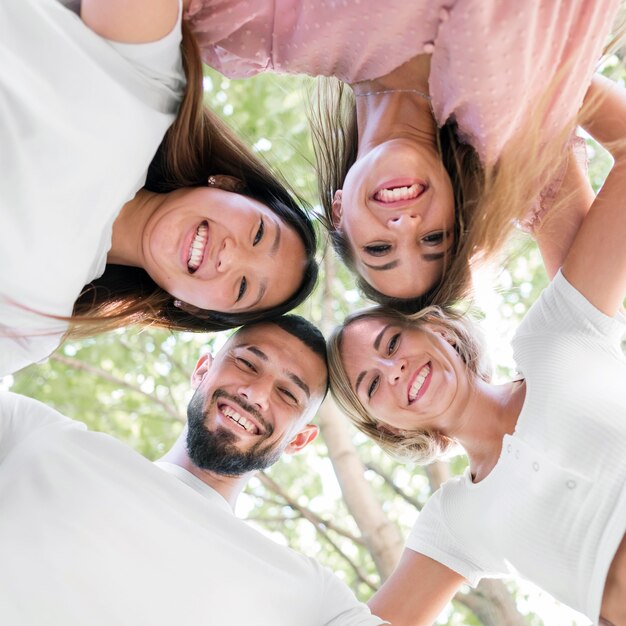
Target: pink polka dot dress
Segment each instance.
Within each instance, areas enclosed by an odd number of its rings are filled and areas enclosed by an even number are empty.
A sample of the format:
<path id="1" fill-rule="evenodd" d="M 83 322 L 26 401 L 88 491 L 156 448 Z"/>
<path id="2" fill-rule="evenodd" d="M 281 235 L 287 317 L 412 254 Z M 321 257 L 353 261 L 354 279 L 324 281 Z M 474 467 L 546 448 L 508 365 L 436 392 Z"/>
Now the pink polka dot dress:
<path id="1" fill-rule="evenodd" d="M 204 61 L 229 77 L 241 78 L 265 71 L 335 76 L 350 83 L 380 77 L 420 53 L 431 54 L 430 90 L 435 118 L 441 126 L 451 117 L 457 122 L 461 138 L 474 145 L 484 163 L 494 163 L 506 143 L 534 112 L 547 86 L 556 84 L 542 129 L 547 134 L 560 131 L 576 115 L 615 18 L 620 0 L 385 0 L 192 0 L 186 15 L 201 45 Z"/>

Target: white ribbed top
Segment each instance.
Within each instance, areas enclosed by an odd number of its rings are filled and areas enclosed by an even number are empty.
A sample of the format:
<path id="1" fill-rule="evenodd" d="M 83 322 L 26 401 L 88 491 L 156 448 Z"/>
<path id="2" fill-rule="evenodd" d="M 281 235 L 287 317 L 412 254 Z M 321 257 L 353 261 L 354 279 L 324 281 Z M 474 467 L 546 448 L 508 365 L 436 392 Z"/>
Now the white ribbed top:
<path id="1" fill-rule="evenodd" d="M 597 622 L 606 574 L 626 528 L 626 359 L 619 344 L 626 328 L 624 317 L 609 318 L 590 304 L 560 273 L 528 312 L 513 341 L 515 359 L 527 382 L 526 398 L 513 436 L 505 435 L 500 459 L 490 474 L 478 484 L 472 483 L 469 473 L 449 481 L 435 493 L 421 513 L 407 542 L 407 547 L 435 559 L 464 576 L 474 586 L 485 576 L 519 575 L 542 587 L 556 598 Z"/>

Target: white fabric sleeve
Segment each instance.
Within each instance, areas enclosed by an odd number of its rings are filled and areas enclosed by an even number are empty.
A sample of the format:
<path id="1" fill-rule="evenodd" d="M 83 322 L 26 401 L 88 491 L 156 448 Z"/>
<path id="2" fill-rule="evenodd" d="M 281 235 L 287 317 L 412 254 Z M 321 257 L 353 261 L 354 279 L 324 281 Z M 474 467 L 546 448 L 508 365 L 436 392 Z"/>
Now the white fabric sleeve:
<path id="1" fill-rule="evenodd" d="M 54 425 L 73 425 L 80 428 L 87 428 L 82 424 L 70 419 L 44 404 L 31 398 L 10 392 L 0 392 L 0 465 L 13 448 L 17 446 L 31 434 L 42 428 Z"/>
<path id="2" fill-rule="evenodd" d="M 184 90 L 184 71 L 182 65 L 182 57 L 180 47 L 182 39 L 181 23 L 182 19 L 182 0 L 179 0 L 179 9 L 176 23 L 172 30 L 164 37 L 158 41 L 141 44 L 123 43 L 107 40 L 109 44 L 113 48 L 151 82 L 155 83 L 175 93 Z"/>
<path id="3" fill-rule="evenodd" d="M 373 615 L 365 603 L 359 602 L 347 585 L 328 569 L 320 567 L 324 578 L 321 598 L 322 602 L 320 607 L 321 617 L 319 623 L 324 626 L 378 626 L 389 623 Z"/>
<path id="4" fill-rule="evenodd" d="M 578 333 L 609 344 L 613 347 L 617 346 L 626 331 L 626 320 L 620 312 L 614 317 L 610 317 L 599 310 L 591 303 L 573 286 L 569 283 L 560 269 L 549 286 L 543 291 L 538 299 L 529 310 L 516 333 L 516 337 L 526 334 L 547 333 L 555 332 L 559 334 Z"/>
<path id="5" fill-rule="evenodd" d="M 420 513 L 406 543 L 407 548 L 424 555 L 444 565 L 464 577 L 471 586 L 475 587 L 481 580 L 483 573 L 480 567 L 473 562 L 470 556 L 452 533 L 447 525 L 442 505 L 444 486 L 441 486 L 430 498 Z"/>

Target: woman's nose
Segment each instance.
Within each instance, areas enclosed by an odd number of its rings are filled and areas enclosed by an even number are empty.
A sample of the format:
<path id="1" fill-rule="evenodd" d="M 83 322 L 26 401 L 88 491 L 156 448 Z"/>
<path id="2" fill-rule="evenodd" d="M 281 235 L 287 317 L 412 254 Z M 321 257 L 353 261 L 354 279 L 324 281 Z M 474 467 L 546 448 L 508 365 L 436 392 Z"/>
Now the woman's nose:
<path id="1" fill-rule="evenodd" d="M 236 259 L 236 247 L 234 242 L 230 238 L 226 238 L 223 242 L 220 250 L 218 254 L 216 267 L 219 272 L 226 272 L 231 269 Z"/>
<path id="2" fill-rule="evenodd" d="M 389 218 L 387 223 L 388 227 L 399 231 L 414 230 L 422 221 L 422 215 L 412 212 L 403 213 L 397 214 Z"/>
<path id="3" fill-rule="evenodd" d="M 394 359 L 392 360 L 386 360 L 385 365 L 386 370 L 385 372 L 387 379 L 390 384 L 394 385 L 401 380 L 402 375 L 406 368 L 406 363 L 404 359 Z"/>

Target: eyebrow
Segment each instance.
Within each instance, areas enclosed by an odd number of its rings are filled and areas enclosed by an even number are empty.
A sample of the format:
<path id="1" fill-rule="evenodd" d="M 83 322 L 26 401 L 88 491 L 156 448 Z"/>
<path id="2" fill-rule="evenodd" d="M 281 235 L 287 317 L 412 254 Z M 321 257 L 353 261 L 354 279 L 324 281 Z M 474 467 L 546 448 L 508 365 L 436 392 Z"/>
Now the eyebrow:
<path id="1" fill-rule="evenodd" d="M 269 254 L 272 258 L 275 257 L 279 247 L 281 239 L 281 230 L 280 225 L 276 222 L 276 230 L 274 240 L 270 249 Z"/>
<path id="2" fill-rule="evenodd" d="M 310 388 L 300 377 L 293 373 L 285 369 L 284 371 L 287 377 L 303 391 L 306 395 L 308 400 L 310 397 Z M 261 350 L 255 346 L 244 346 L 244 348 L 252 353 L 265 362 L 268 362 L 269 360 L 268 356 Z"/>
<path id="3" fill-rule="evenodd" d="M 374 340 L 373 345 L 376 351 L 378 351 L 380 347 L 380 344 L 384 335 L 387 330 L 392 324 L 386 324 L 378 334 Z M 355 392 L 358 393 L 358 389 L 364 378 L 367 372 L 361 371 L 357 377 L 355 384 Z"/>

